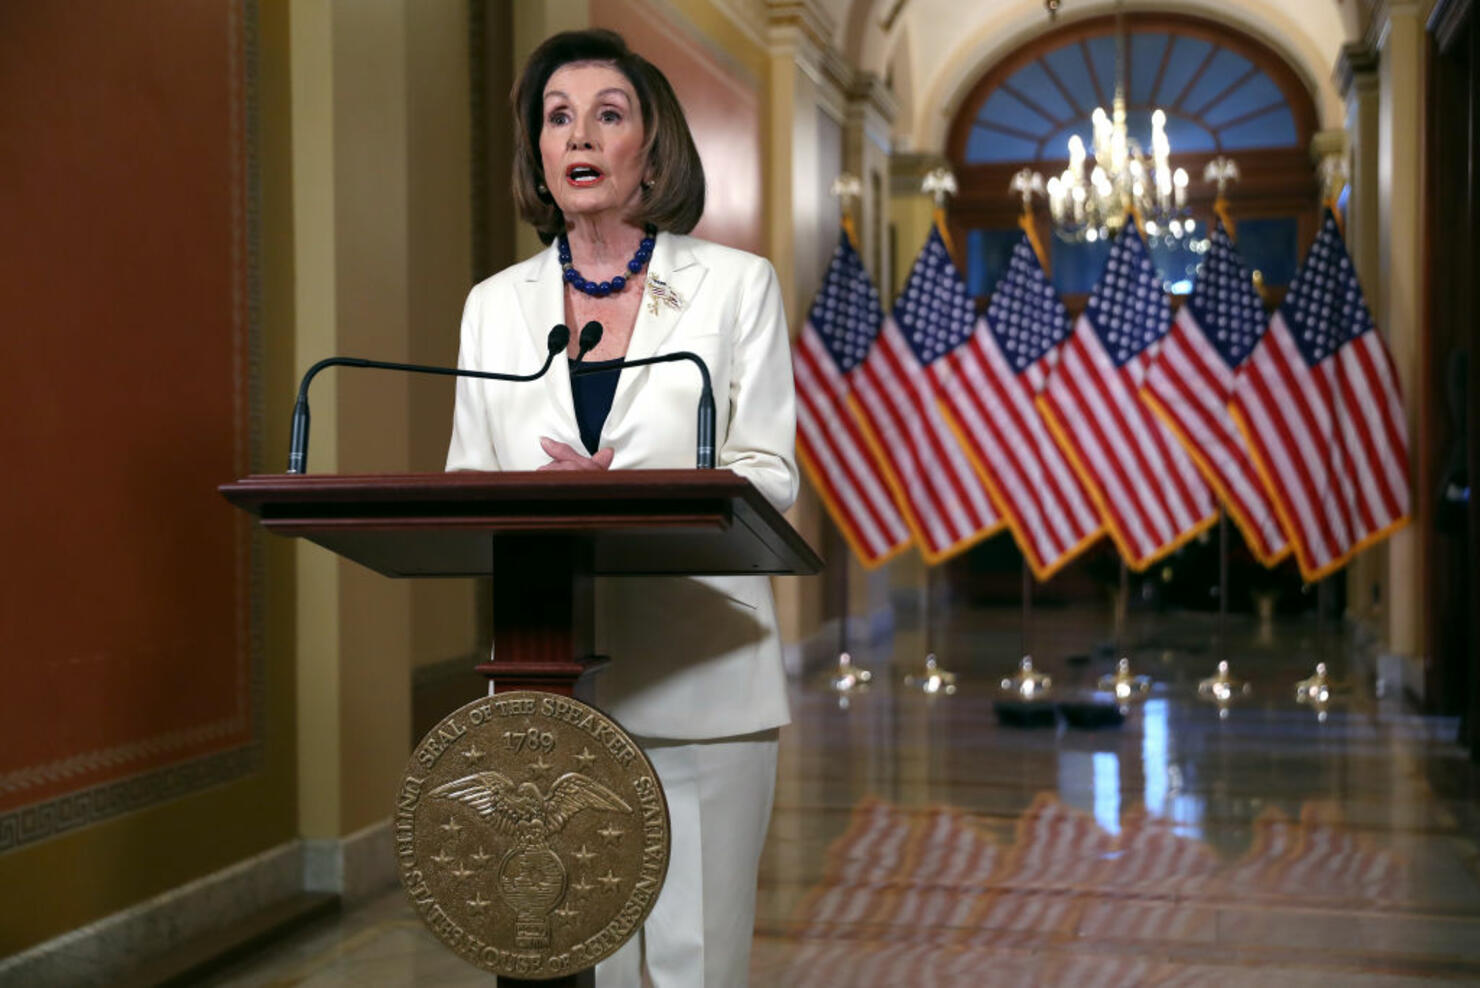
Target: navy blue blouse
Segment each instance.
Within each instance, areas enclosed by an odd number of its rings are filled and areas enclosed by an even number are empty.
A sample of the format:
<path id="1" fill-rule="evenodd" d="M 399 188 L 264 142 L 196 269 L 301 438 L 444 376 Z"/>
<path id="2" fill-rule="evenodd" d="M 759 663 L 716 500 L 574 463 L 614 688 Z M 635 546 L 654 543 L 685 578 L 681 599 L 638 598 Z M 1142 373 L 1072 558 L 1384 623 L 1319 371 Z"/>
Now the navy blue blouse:
<path id="1" fill-rule="evenodd" d="M 571 375 L 572 398 L 582 442 L 589 454 L 594 455 L 599 447 L 600 434 L 611 407 L 620 372 L 615 371 L 607 373 Z M 620 358 L 604 361 L 582 361 L 585 367 L 613 366 L 620 363 Z M 571 359 L 570 364 L 573 370 L 577 363 Z"/>

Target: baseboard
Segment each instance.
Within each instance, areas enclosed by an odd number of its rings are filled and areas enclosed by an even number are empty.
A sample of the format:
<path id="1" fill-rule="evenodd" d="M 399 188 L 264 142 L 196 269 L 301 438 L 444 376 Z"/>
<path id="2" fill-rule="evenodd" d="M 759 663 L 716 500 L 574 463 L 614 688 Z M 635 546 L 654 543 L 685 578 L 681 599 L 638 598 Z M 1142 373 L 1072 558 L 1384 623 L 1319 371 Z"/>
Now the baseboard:
<path id="1" fill-rule="evenodd" d="M 182 942 L 163 955 L 147 962 L 112 985 L 116 988 L 184 988 L 195 986 L 227 971 L 235 964 L 322 920 L 336 916 L 340 910 L 339 898 L 334 894 L 301 892 L 224 928 Z"/>
<path id="2" fill-rule="evenodd" d="M 1420 657 L 1384 652 L 1378 652 L 1375 665 L 1376 689 L 1378 697 L 1392 696 L 1401 697 L 1412 705 L 1413 710 L 1424 710 L 1425 692 L 1425 681 L 1423 663 Z"/>
<path id="3" fill-rule="evenodd" d="M 0 961 L 0 988 L 59 986 L 113 985 L 154 958 L 160 957 L 187 941 L 205 937 L 264 914 L 306 892 L 331 893 L 344 908 L 361 903 L 396 885 L 397 877 L 390 820 L 382 821 L 340 839 L 291 841 Z"/>
<path id="4" fill-rule="evenodd" d="M 390 820 L 384 820 L 340 839 L 303 840 L 303 890 L 313 892 L 336 892 L 345 908 L 352 907 L 394 886 L 398 880 Z"/>
<path id="5" fill-rule="evenodd" d="M 295 840 L 181 886 L 0 961 L 0 986 L 77 986 L 114 984 L 126 973 L 184 941 L 233 924 L 269 906 L 300 893 L 303 874 L 302 846 Z"/>

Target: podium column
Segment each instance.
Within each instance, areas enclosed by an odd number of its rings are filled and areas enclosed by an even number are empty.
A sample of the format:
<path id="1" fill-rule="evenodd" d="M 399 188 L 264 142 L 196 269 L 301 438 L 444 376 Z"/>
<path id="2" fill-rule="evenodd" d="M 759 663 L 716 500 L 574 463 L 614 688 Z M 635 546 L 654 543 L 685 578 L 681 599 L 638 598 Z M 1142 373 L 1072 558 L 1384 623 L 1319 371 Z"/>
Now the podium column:
<path id="1" fill-rule="evenodd" d="M 476 670 L 490 679 L 495 692 L 514 690 L 537 690 L 590 700 L 594 675 L 607 661 L 594 655 L 594 619 L 593 546 L 590 538 L 574 536 L 520 535 L 493 538 L 493 653 L 490 661 L 479 665 Z"/>

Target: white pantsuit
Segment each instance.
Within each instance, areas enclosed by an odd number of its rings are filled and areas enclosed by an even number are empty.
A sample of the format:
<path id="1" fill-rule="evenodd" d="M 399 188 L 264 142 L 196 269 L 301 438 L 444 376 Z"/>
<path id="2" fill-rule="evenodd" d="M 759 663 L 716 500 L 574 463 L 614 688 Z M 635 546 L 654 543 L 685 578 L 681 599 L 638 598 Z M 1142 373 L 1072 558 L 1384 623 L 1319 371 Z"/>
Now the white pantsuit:
<path id="1" fill-rule="evenodd" d="M 598 985 L 637 985 L 642 968 L 658 987 L 744 984 L 753 918 L 755 871 L 770 809 L 776 760 L 775 729 L 789 721 L 781 651 L 769 578 L 761 576 L 603 578 L 595 584 L 597 649 L 614 660 L 597 678 L 597 703 L 644 743 L 666 791 L 673 827 L 673 855 L 667 880 L 643 932 L 598 970 Z M 794 456 L 795 411 L 788 340 L 779 287 L 770 263 L 754 255 L 685 236 L 659 233 L 649 265 L 646 292 L 628 345 L 628 360 L 686 349 L 701 355 L 710 369 L 716 402 L 716 465 L 747 478 L 780 510 L 793 503 L 799 482 Z M 538 442 L 543 435 L 582 449 L 566 363 L 558 358 L 544 378 L 532 384 L 459 379 L 447 470 L 535 470 L 549 461 Z M 549 329 L 565 318 L 562 270 L 553 246 L 475 286 L 464 310 L 459 364 L 470 369 L 525 373 L 543 362 Z M 699 374 L 683 362 L 623 370 L 598 445 L 615 450 L 611 469 L 693 468 Z"/>
<path id="2" fill-rule="evenodd" d="M 777 758 L 777 729 L 735 739 L 689 743 L 639 738 L 662 783 L 670 808 L 671 848 L 669 876 L 642 932 L 596 968 L 596 984 L 602 988 L 639 988 L 644 969 L 653 988 L 679 988 L 696 985 L 717 988 L 745 985 L 752 937 L 757 870 L 772 806 Z"/>

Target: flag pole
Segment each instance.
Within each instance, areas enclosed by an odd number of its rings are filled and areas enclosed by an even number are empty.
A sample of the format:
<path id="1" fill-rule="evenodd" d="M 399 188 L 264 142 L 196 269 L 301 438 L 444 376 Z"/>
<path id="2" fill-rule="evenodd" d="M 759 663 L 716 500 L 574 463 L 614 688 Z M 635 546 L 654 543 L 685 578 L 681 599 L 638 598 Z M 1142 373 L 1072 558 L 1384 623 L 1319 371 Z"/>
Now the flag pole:
<path id="1" fill-rule="evenodd" d="M 851 598 L 849 582 L 851 559 L 846 545 L 841 558 L 837 584 L 839 588 L 837 652 L 836 667 L 829 679 L 832 689 L 839 694 L 847 694 L 866 684 L 872 676 L 868 671 L 854 669 L 848 647 L 848 634 L 850 618 Z M 861 180 L 845 171 L 834 180 L 830 192 L 838 200 L 841 214 L 840 221 L 845 234 L 855 250 L 859 247 L 853 211 L 854 205 L 861 196 Z M 839 702 L 846 705 L 846 696 L 841 696 Z"/>
<path id="2" fill-rule="evenodd" d="M 1032 621 L 1032 574 L 1028 565 L 1026 555 L 1024 555 L 1021 567 L 1021 590 L 1022 594 L 1021 617 L 1021 653 L 1023 657 L 1032 657 L 1032 639 L 1031 635 Z"/>
<path id="3" fill-rule="evenodd" d="M 1219 660 L 1228 660 L 1228 599 L 1229 515 L 1225 505 L 1219 515 L 1219 607 L 1218 628 Z"/>
<path id="4" fill-rule="evenodd" d="M 1217 637 L 1218 641 L 1218 657 L 1221 662 L 1229 659 L 1228 639 L 1229 557 L 1229 530 L 1230 520 L 1228 506 L 1220 504 L 1219 527 L 1219 577 L 1218 590 L 1219 608 Z M 1236 243 L 1236 226 L 1230 211 L 1226 191 L 1228 183 L 1238 177 L 1236 165 L 1226 159 L 1221 158 L 1209 164 L 1204 178 L 1217 181 L 1217 194 L 1212 208 L 1230 240 Z"/>
<path id="5" fill-rule="evenodd" d="M 1318 661 L 1324 663 L 1328 669 L 1332 669 L 1330 650 L 1330 637 L 1327 616 L 1327 612 L 1329 608 L 1328 595 L 1329 577 L 1322 576 L 1316 583 L 1316 599 L 1317 649 Z"/>
<path id="6" fill-rule="evenodd" d="M 923 589 L 922 618 L 922 624 L 927 665 L 935 658 L 933 613 L 934 567 L 926 564 Z"/>
<path id="7" fill-rule="evenodd" d="M 1039 236 L 1032 210 L 1032 197 L 1035 192 L 1043 194 L 1043 181 L 1041 176 L 1025 169 L 1014 176 L 1010 189 L 1022 195 L 1023 209 L 1018 221 L 1037 259 L 1040 268 L 1047 278 L 1050 274 L 1047 253 Z M 1033 651 L 1032 624 L 1033 616 L 1033 575 L 1029 566 L 1026 553 L 1024 552 L 1021 565 L 1021 657 L 1031 658 Z"/>
<path id="8" fill-rule="evenodd" d="M 1347 181 L 1347 168 L 1345 158 L 1338 154 L 1327 154 L 1320 165 L 1324 208 L 1330 212 L 1339 234 L 1345 239 L 1344 221 L 1339 208 L 1339 196 Z M 1332 630 L 1328 627 L 1329 595 L 1330 576 L 1323 576 L 1316 583 L 1317 609 L 1317 649 L 1319 658 L 1328 669 L 1333 668 L 1331 661 L 1331 649 Z"/>
<path id="9" fill-rule="evenodd" d="M 952 261 L 956 262 L 956 254 L 946 219 L 945 206 L 948 198 L 956 193 L 957 187 L 954 176 L 949 169 L 941 167 L 928 174 L 922 183 L 922 192 L 931 195 L 933 203 L 932 220 Z M 939 666 L 935 651 L 933 612 L 933 601 L 935 585 L 935 566 L 927 561 L 925 568 L 923 618 L 925 665 L 926 670 L 937 670 Z"/>
<path id="10" fill-rule="evenodd" d="M 955 692 L 955 675 L 942 668 L 935 653 L 933 602 L 935 583 L 934 566 L 926 559 L 923 581 L 921 615 L 925 654 L 923 670 L 905 676 L 905 684 L 930 694 Z M 938 167 L 929 172 L 922 181 L 921 193 L 931 196 L 933 204 L 932 221 L 954 263 L 956 256 L 946 220 L 945 207 L 948 198 L 957 192 L 957 184 L 953 174 L 947 167 Z"/>
<path id="11" fill-rule="evenodd" d="M 953 174 L 948 168 L 940 167 L 931 171 L 922 182 L 922 192 L 931 196 L 933 204 L 932 220 L 952 261 L 957 261 L 946 218 L 945 208 L 948 198 L 957 193 L 957 185 Z M 923 623 L 926 678 L 939 667 L 934 645 L 933 600 L 935 585 L 934 566 L 926 560 L 924 587 Z"/>

